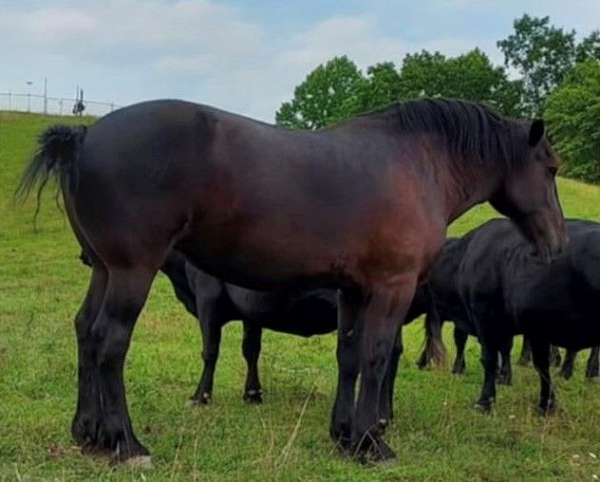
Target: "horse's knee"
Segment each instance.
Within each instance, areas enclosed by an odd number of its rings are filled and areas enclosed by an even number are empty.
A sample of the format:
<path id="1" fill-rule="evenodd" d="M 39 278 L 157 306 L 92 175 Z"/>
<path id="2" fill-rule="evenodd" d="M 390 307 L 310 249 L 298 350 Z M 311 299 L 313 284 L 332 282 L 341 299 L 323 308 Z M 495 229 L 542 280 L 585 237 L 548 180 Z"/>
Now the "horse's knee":
<path id="1" fill-rule="evenodd" d="M 93 339 L 97 348 L 96 360 L 98 367 L 111 366 L 115 364 L 118 364 L 124 360 L 129 344 L 129 338 L 128 333 L 116 327 L 109 332 L 105 332 L 101 335 L 97 333 L 93 333 Z"/>

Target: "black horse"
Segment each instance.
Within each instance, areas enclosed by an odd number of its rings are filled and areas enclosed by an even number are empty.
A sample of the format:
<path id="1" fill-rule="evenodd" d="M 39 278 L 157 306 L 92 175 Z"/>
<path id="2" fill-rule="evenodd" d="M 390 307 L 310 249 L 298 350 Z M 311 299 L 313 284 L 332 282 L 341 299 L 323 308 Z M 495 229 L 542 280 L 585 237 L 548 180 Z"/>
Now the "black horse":
<path id="1" fill-rule="evenodd" d="M 262 403 L 262 393 L 258 368 L 263 328 L 304 337 L 331 333 L 337 329 L 337 291 L 329 289 L 309 289 L 287 288 L 267 292 L 251 290 L 224 282 L 200 270 L 190 263 L 183 254 L 173 250 L 168 256 L 160 270 L 168 276 L 178 298 L 190 313 L 198 319 L 202 334 L 203 347 L 202 351 L 203 369 L 197 389 L 191 399 L 194 404 L 207 404 L 212 397 L 214 374 L 219 353 L 222 327 L 232 320 L 243 320 L 242 352 L 247 364 L 247 373 L 243 399 L 250 403 Z M 401 336 L 399 336 L 392 353 L 380 400 L 379 416 L 386 423 L 393 418 L 393 391 L 399 360 L 403 350 Z M 420 292 L 413 301 L 405 322 L 409 323 L 425 312 L 429 303 Z M 440 363 L 442 358 L 441 343 L 431 343 L 427 354 L 435 363 Z"/>
<path id="2" fill-rule="evenodd" d="M 452 372 L 455 374 L 463 374 L 466 367 L 465 356 L 465 348 L 469 336 L 476 336 L 475 332 L 470 334 L 459 327 L 455 326 L 453 331 L 453 335 L 456 349 L 456 356 L 453 365 Z M 561 366 L 561 355 L 557 347 L 552 344 L 550 355 L 550 366 L 560 366 L 560 375 L 566 379 L 570 379 L 573 373 L 575 360 L 579 351 L 567 349 L 564 360 Z M 596 382 L 600 375 L 600 347 L 596 346 L 591 349 L 586 368 L 585 376 L 588 380 Z M 500 366 L 498 372 L 497 383 L 504 384 L 510 385 L 512 381 L 512 373 L 510 353 L 504 356 L 500 355 L 499 360 Z M 531 360 L 531 349 L 528 339 L 524 336 L 523 341 L 521 354 L 518 361 L 519 365 L 527 366 Z M 418 364 L 421 369 L 430 364 L 428 353 L 424 352 L 420 359 Z M 439 316 L 444 319 L 443 315 Z"/>
<path id="3" fill-rule="evenodd" d="M 176 295 L 190 313 L 198 319 L 202 334 L 202 357 L 204 364 L 199 383 L 192 399 L 193 403 L 203 404 L 208 403 L 212 397 L 214 374 L 219 353 L 222 327 L 232 320 L 243 320 L 242 352 L 247 364 L 247 373 L 243 398 L 246 402 L 262 403 L 262 390 L 259 377 L 258 364 L 261 348 L 262 332 L 265 328 L 280 332 L 306 337 L 334 332 L 337 327 L 337 294 L 335 290 L 318 288 L 303 290 L 296 288 L 285 288 L 268 292 L 251 290 L 224 282 L 200 270 L 187 261 L 186 256 L 174 250 L 168 256 L 161 269 L 168 277 L 172 284 Z"/>
<path id="4" fill-rule="evenodd" d="M 554 182 L 559 163 L 544 135 L 543 121 L 520 122 L 500 117 L 482 105 L 437 99 L 412 101 L 356 118 L 335 127 L 311 132 L 279 128 L 202 105 L 170 100 L 141 103 L 111 113 L 89 128 L 52 127 L 41 137 L 40 152 L 26 170 L 18 193 L 25 194 L 37 183 L 54 174 L 59 180 L 69 221 L 78 241 L 91 258 L 93 267 L 89 291 L 76 318 L 79 362 L 79 397 L 71 432 L 77 442 L 90 450 L 111 451 L 118 461 L 149 454 L 135 436 L 128 413 L 122 370 L 132 331 L 156 273 L 173 247 L 181 251 L 198 267 L 226 281 L 259 290 L 287 286 L 340 288 L 338 354 L 339 380 L 329 433 L 348 452 L 380 459 L 394 456 L 383 440 L 378 408 L 385 374 L 396 338 L 417 286 L 425 278 L 444 241 L 448 224 L 474 205 L 489 200 L 500 211 L 514 218 L 545 261 L 565 245 L 564 222 Z M 355 399 L 355 383 L 360 373 L 360 391 Z"/>
<path id="5" fill-rule="evenodd" d="M 530 246 L 509 220 L 496 219 L 488 222 L 459 239 L 449 240 L 433 268 L 427 289 L 431 291 L 433 313 L 428 314 L 428 322 L 441 325 L 442 319 L 452 319 L 462 333 L 477 335 L 482 346 L 482 361 L 485 371 L 485 379 L 478 405 L 485 410 L 490 409 L 495 397 L 496 370 L 499 351 L 505 360 L 510 360 L 513 335 L 520 333 L 525 334 L 530 341 L 534 364 L 540 375 L 541 384 L 540 409 L 545 412 L 554 409 L 554 397 L 549 370 L 551 345 L 565 347 L 572 353 L 584 348 L 593 347 L 600 343 L 600 326 L 593 321 L 599 307 L 600 277 L 598 270 L 600 259 L 600 223 L 570 219 L 566 224 L 570 241 L 568 249 L 548 266 L 532 255 Z M 592 363 L 587 373 L 597 375 Z"/>

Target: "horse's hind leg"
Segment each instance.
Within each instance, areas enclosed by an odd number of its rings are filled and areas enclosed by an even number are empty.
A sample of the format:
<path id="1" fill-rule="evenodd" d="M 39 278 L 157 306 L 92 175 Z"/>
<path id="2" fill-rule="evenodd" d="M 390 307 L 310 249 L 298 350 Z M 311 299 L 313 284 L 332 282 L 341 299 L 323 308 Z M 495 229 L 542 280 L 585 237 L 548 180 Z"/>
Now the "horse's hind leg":
<path id="1" fill-rule="evenodd" d="M 454 339 L 456 348 L 456 357 L 453 365 L 452 372 L 454 374 L 463 374 L 465 370 L 466 366 L 465 361 L 465 349 L 468 338 L 468 333 L 462 330 L 455 326 L 453 334 Z"/>
<path id="2" fill-rule="evenodd" d="M 203 350 L 202 348 L 203 369 L 200 381 L 196 390 L 191 399 L 192 403 L 197 404 L 208 404 L 212 397 L 214 379 L 214 375 L 219 354 L 222 330 L 223 326 L 226 322 L 221 315 L 218 298 L 201 298 L 204 294 L 198 293 L 197 302 L 198 318 L 202 334 Z"/>
<path id="3" fill-rule="evenodd" d="M 148 451 L 135 437 L 128 412 L 123 377 L 124 362 L 135 323 L 147 297 L 153 279 L 156 273 L 154 269 L 140 268 L 114 269 L 109 267 L 108 283 L 104 300 L 99 314 L 91 329 L 91 333 L 95 351 L 101 414 L 96 444 L 99 449 L 110 450 L 114 461 L 122 461 L 135 457 L 148 455 Z"/>
<path id="4" fill-rule="evenodd" d="M 261 349 L 262 332 L 262 328 L 253 322 L 244 321 L 244 331 L 242 345 L 242 352 L 247 364 L 247 372 L 243 400 L 249 403 L 262 403 L 262 391 L 259 377 L 258 366 L 258 361 Z"/>
<path id="5" fill-rule="evenodd" d="M 589 381 L 593 380 L 597 381 L 600 376 L 600 359 L 599 361 L 600 353 L 600 346 L 594 346 L 591 350 L 588 360 L 586 370 L 586 377 Z"/>
<path id="6" fill-rule="evenodd" d="M 71 427 L 71 432 L 76 443 L 86 449 L 95 447 L 100 413 L 98 386 L 98 377 L 95 362 L 96 353 L 91 337 L 91 328 L 99 313 L 105 294 L 109 274 L 97 259 L 92 270 L 89 288 L 83 303 L 75 319 L 75 326 L 78 348 L 78 398 L 76 412 Z"/>
<path id="7" fill-rule="evenodd" d="M 574 369 L 574 365 L 577 355 L 577 351 L 575 350 L 568 349 L 566 353 L 564 361 L 560 371 L 560 375 L 567 380 L 571 378 Z"/>

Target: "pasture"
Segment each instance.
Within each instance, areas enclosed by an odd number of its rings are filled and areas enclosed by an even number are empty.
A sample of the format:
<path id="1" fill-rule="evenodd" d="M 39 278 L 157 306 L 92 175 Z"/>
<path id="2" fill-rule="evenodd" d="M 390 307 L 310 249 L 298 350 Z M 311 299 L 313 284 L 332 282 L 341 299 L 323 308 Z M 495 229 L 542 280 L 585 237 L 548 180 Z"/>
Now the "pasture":
<path id="1" fill-rule="evenodd" d="M 158 278 L 136 329 L 127 361 L 126 380 L 132 421 L 140 439 L 152 452 L 154 469 L 142 472 L 126 466 L 110 466 L 106 460 L 82 456 L 72 443 L 69 428 L 76 401 L 76 348 L 72 321 L 87 287 L 88 271 L 78 260 L 79 250 L 65 218 L 57 208 L 49 190 L 44 196 L 36 233 L 33 228 L 34 198 L 23 207 L 12 206 L 12 194 L 24 164 L 32 153 L 35 137 L 45 126 L 64 119 L 0 113 L 0 480 L 184 480 L 213 481 L 246 480 L 468 480 L 594 480 L 600 477 L 600 387 L 583 382 L 585 357 L 580 357 L 573 380 L 566 382 L 557 378 L 558 414 L 545 419 L 537 415 L 538 378 L 532 368 L 515 367 L 513 387 L 500 387 L 495 410 L 488 417 L 473 410 L 482 378 L 477 343 L 469 341 L 466 376 L 458 379 L 446 370 L 419 371 L 415 365 L 424 338 L 420 320 L 405 329 L 405 349 L 396 386 L 395 418 L 385 437 L 399 457 L 394 463 L 366 468 L 339 456 L 329 438 L 328 426 L 336 379 L 335 335 L 305 339 L 265 332 L 261 364 L 265 404 L 247 407 L 241 400 L 245 367 L 241 352 L 241 325 L 232 323 L 225 328 L 211 406 L 189 408 L 185 403 L 194 390 L 200 371 L 198 324 L 176 300 L 164 275 Z M 558 183 L 565 216 L 600 220 L 600 188 L 562 179 Z M 458 220 L 451 228 L 451 234 L 460 235 L 495 214 L 488 206 L 480 206 Z M 445 331 L 446 344 L 451 348 L 450 331 Z"/>

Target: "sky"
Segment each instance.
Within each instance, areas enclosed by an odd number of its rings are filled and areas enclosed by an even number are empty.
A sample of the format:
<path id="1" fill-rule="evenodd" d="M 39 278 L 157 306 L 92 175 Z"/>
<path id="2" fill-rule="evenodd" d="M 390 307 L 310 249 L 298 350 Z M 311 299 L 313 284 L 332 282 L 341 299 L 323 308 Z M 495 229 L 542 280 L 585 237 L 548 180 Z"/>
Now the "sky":
<path id="1" fill-rule="evenodd" d="M 346 55 L 362 69 L 381 61 L 394 61 L 398 66 L 406 54 L 424 49 L 437 50 L 448 55 L 457 55 L 478 46 L 500 65 L 504 60 L 495 42 L 511 34 L 513 20 L 525 13 L 537 16 L 550 15 L 552 24 L 577 31 L 580 37 L 600 27 L 600 0 L 396 0 L 301 0 L 110 0 L 102 1 L 80 0 L 0 0 L 0 30 L 2 37 L 0 64 L 0 91 L 42 93 L 44 76 L 48 79 L 48 94 L 54 96 L 73 97 L 77 84 L 84 88 L 86 98 L 124 105 L 155 98 L 180 98 L 206 104 L 271 122 L 278 107 L 293 96 L 293 90 L 314 67 L 337 55 Z"/>

